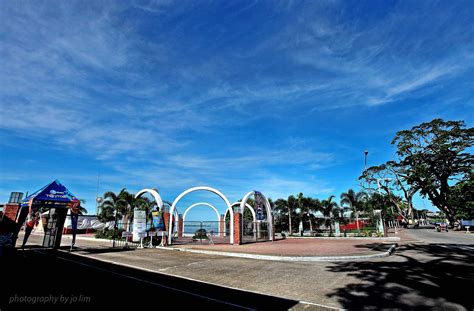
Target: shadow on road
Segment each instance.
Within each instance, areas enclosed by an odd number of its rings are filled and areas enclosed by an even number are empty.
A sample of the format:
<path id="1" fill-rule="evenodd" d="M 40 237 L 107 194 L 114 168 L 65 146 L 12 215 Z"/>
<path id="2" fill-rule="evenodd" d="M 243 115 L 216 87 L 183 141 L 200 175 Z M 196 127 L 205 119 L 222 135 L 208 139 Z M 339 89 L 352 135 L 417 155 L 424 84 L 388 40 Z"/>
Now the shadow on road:
<path id="1" fill-rule="evenodd" d="M 53 309 L 95 309 L 103 306 L 108 310 L 122 310 L 131 305 L 137 310 L 145 308 L 158 309 L 168 308 L 178 310 L 188 307 L 198 310 L 259 309 L 286 310 L 296 305 L 298 301 L 242 291 L 199 282 L 98 261 L 90 257 L 86 258 L 60 251 L 33 249 L 26 249 L 2 258 L 2 266 L 7 268 L 1 273 L 2 293 L 0 297 L 0 310 Z"/>
<path id="2" fill-rule="evenodd" d="M 393 260 L 398 258 L 388 258 L 384 260 L 369 262 L 336 263 L 332 266 L 328 267 L 329 271 L 337 273 L 343 272 L 357 278 L 360 282 L 346 285 L 333 291 L 328 296 L 337 298 L 344 308 L 353 309 L 377 309 L 384 308 L 407 309 L 431 309 L 435 308 L 452 309 L 458 309 L 462 306 L 471 311 L 474 307 L 474 270 L 472 250 L 463 249 L 463 245 L 450 245 L 430 244 L 424 245 L 411 244 L 401 246 L 395 255 L 404 258 L 400 260 Z"/>

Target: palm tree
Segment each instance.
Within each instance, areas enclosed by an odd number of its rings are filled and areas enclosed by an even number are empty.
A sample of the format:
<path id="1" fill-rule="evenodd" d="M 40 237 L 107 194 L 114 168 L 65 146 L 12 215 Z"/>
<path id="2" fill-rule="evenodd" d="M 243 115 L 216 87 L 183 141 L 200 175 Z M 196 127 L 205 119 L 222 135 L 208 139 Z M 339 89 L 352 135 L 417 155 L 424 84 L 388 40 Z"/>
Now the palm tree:
<path id="1" fill-rule="evenodd" d="M 317 200 L 313 199 L 310 197 L 304 197 L 303 193 L 299 193 L 297 197 L 298 205 L 300 209 L 301 216 L 301 220 L 300 222 L 302 228 L 303 219 L 306 214 L 308 217 L 309 226 L 310 232 L 313 232 L 312 219 L 311 220 L 312 212 L 316 210 L 317 210 L 318 207 Z"/>
<path id="2" fill-rule="evenodd" d="M 276 211 L 284 215 L 288 215 L 288 230 L 290 235 L 292 235 L 292 215 L 295 211 L 297 206 L 297 202 L 296 198 L 292 195 L 290 195 L 287 200 L 283 199 L 279 199 L 275 201 L 275 211 Z"/>
<path id="3" fill-rule="evenodd" d="M 356 193 L 353 189 L 349 189 L 347 192 L 343 192 L 340 196 L 341 202 L 340 200 L 341 207 L 344 206 L 348 206 L 348 207 L 352 212 L 352 214 L 356 216 L 356 224 L 358 232 L 360 233 L 359 222 L 359 212 L 362 208 L 362 204 L 363 204 L 367 197 L 366 193 L 362 191 Z"/>
<path id="4" fill-rule="evenodd" d="M 368 199 L 365 205 L 366 210 L 372 219 L 372 223 L 376 223 L 374 216 L 374 210 L 381 210 L 381 217 L 385 228 L 388 221 L 396 219 L 399 213 L 395 213 L 394 208 L 397 204 L 401 204 L 397 202 L 403 201 L 401 197 L 397 196 L 393 196 L 391 197 L 387 194 L 380 193 L 374 192 Z"/>
<path id="5" fill-rule="evenodd" d="M 83 199 L 79 199 L 80 204 L 79 205 L 78 215 L 83 215 L 88 213 L 87 209 L 82 206 L 82 204 L 85 204 L 86 202 L 87 201 Z"/>
<path id="6" fill-rule="evenodd" d="M 126 199 L 128 195 L 128 191 L 127 193 L 124 187 L 117 196 L 114 192 L 109 191 L 104 193 L 104 198 L 100 206 L 100 212 L 98 215 L 98 219 L 103 222 L 105 222 L 122 219 L 124 215 L 128 213 L 128 207 L 129 205 Z"/>
<path id="7" fill-rule="evenodd" d="M 332 200 L 336 197 L 332 194 L 329 198 L 324 200 L 320 201 L 320 205 L 319 208 L 325 218 L 326 226 L 329 226 L 330 232 L 330 237 L 332 234 L 332 224 L 335 217 L 338 217 L 340 210 L 338 205 L 337 202 L 336 202 Z"/>

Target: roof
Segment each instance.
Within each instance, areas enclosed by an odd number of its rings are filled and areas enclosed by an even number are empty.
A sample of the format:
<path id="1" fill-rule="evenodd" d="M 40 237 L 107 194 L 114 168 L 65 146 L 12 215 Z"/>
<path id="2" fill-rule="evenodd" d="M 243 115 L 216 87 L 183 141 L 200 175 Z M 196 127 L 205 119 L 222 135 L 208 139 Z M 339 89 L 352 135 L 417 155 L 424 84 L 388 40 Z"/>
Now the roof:
<path id="1" fill-rule="evenodd" d="M 48 184 L 27 197 L 23 199 L 22 203 L 28 203 L 32 198 L 34 202 L 35 201 L 45 201 L 67 203 L 78 199 L 58 180 L 56 180 Z"/>

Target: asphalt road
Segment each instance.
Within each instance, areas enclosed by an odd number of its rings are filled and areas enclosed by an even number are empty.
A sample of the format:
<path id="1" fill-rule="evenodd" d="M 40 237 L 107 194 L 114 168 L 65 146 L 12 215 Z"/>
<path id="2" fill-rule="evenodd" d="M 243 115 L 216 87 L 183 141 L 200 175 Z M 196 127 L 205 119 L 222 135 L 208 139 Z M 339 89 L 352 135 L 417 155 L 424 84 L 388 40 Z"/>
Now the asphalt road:
<path id="1" fill-rule="evenodd" d="M 463 245 L 467 246 L 474 245 L 474 233 L 466 234 L 465 231 L 458 231 L 450 230 L 447 232 L 443 231 L 438 233 L 435 229 L 412 229 L 407 231 L 410 235 L 418 240 L 428 243 L 439 244 L 439 243 L 449 245 L 458 246 Z"/>
<path id="2" fill-rule="evenodd" d="M 367 261 L 341 262 L 276 262 L 180 252 L 176 250 L 111 248 L 109 243 L 79 240 L 72 256 L 64 252 L 47 254 L 48 260 L 40 258 L 43 254 L 33 252 L 6 270 L 20 273 L 16 279 L 4 274 L 0 280 L 10 285 L 9 290 L 1 294 L 3 307 L 15 293 L 69 294 L 90 296 L 93 306 L 104 303 L 121 308 L 124 299 L 134 299 L 139 306 L 150 306 L 173 303 L 175 308 L 182 309 L 189 305 L 210 309 L 247 308 L 283 310 L 291 308 L 320 308 L 316 305 L 302 303 L 301 301 L 332 307 L 350 309 L 410 309 L 429 310 L 439 308 L 449 310 L 474 310 L 472 291 L 474 287 L 474 261 L 472 237 L 459 232 L 440 233 L 428 230 L 410 230 L 414 240 L 426 241 L 401 243 L 393 256 Z M 103 286 L 112 286 L 115 295 L 107 295 L 102 292 Z M 40 236 L 32 236 L 31 244 L 40 240 Z M 452 242 L 440 242 L 436 239 L 448 239 Z M 68 238 L 63 238 L 64 245 L 68 245 Z"/>
<path id="3" fill-rule="evenodd" d="M 291 308 L 296 305 L 298 301 L 263 295 L 227 288 L 161 274 L 152 273 L 118 265 L 102 262 L 89 258 L 79 257 L 63 252 L 33 248 L 28 248 L 13 255 L 3 267 L 8 267 L 8 272 L 4 271 L 1 280 L 3 287 L 0 302 L 0 310 L 23 310 L 31 308 L 38 309 L 79 309 L 96 308 L 100 306 L 106 306 L 108 310 L 123 310 L 126 304 L 134 307 L 131 309 L 155 307 L 160 309 L 173 307 L 177 310 L 187 306 L 192 306 L 196 309 L 219 310 L 246 310 L 261 309 L 284 310 Z"/>

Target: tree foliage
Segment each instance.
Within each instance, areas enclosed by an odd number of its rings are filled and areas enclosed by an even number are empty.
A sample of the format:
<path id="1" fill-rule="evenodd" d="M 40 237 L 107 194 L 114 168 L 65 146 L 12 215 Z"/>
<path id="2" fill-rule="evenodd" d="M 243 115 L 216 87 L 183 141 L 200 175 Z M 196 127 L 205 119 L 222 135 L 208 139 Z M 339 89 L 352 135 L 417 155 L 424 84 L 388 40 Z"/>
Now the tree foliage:
<path id="1" fill-rule="evenodd" d="M 458 183 L 462 182 L 468 178 L 474 164 L 474 156 L 467 150 L 474 145 L 474 128 L 465 128 L 464 121 L 445 121 L 441 119 L 434 119 L 433 121 L 421 124 L 411 129 L 397 132 L 392 142 L 397 148 L 397 154 L 399 158 L 399 165 L 406 169 L 406 181 L 409 186 L 420 191 L 421 195 L 429 198 L 433 205 L 445 213 L 450 222 L 455 222 L 458 206 L 452 205 L 457 199 L 456 187 Z"/>

